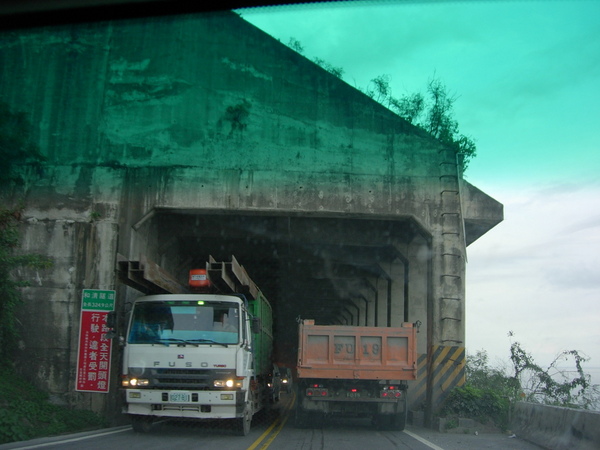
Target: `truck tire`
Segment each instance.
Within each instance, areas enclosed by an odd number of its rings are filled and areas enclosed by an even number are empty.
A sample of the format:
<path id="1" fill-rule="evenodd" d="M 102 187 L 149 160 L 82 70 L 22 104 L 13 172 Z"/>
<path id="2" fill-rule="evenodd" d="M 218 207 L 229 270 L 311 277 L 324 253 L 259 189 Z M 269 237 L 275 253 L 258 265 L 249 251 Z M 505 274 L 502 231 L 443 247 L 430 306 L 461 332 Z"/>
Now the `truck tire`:
<path id="1" fill-rule="evenodd" d="M 151 416 L 137 415 L 131 415 L 131 422 L 133 430 L 138 433 L 147 433 L 151 431 L 152 427 L 153 417 Z"/>
<path id="2" fill-rule="evenodd" d="M 376 414 L 373 418 L 373 423 L 377 429 L 383 430 L 394 431 L 403 431 L 406 425 L 407 411 L 407 405 L 405 401 L 399 411 L 393 414 Z"/>
<path id="3" fill-rule="evenodd" d="M 237 435 L 241 436 L 245 436 L 249 434 L 251 427 L 251 422 L 252 418 L 248 405 L 244 410 L 243 417 L 234 419 L 235 423 L 234 429 Z"/>
<path id="4" fill-rule="evenodd" d="M 402 431 L 405 429 L 408 413 L 408 404 L 406 400 L 406 392 L 403 397 L 405 399 L 402 406 L 398 412 L 393 416 L 392 421 L 392 425 L 395 430 Z"/>
<path id="5" fill-rule="evenodd" d="M 389 415 L 377 414 L 372 417 L 372 423 L 375 428 L 379 430 L 388 430 L 390 427 Z"/>
<path id="6" fill-rule="evenodd" d="M 406 414 L 407 413 L 404 412 L 391 416 L 391 425 L 392 429 L 398 431 L 402 431 L 405 429 L 406 423 Z"/>
<path id="7" fill-rule="evenodd" d="M 405 429 L 406 421 L 406 413 L 398 413 L 396 414 L 380 414 L 376 415 L 373 419 L 373 423 L 377 429 L 381 430 L 390 431 L 402 431 Z"/>

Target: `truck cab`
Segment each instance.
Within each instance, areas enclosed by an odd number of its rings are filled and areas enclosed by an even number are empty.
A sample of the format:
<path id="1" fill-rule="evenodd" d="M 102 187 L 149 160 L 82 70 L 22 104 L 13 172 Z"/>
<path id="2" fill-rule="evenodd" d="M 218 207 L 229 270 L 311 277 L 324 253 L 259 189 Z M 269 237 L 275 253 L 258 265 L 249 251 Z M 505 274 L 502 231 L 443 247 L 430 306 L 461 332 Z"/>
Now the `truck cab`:
<path id="1" fill-rule="evenodd" d="M 142 297 L 135 302 L 131 316 L 124 348 L 122 386 L 125 390 L 126 412 L 131 415 L 133 427 L 137 431 L 148 431 L 153 420 L 157 417 L 212 419 L 236 419 L 242 434 L 247 433 L 252 415 L 262 407 L 262 399 L 249 386 L 265 384 L 254 370 L 254 360 L 251 318 L 245 299 L 235 295 L 195 294 L 168 294 Z"/>

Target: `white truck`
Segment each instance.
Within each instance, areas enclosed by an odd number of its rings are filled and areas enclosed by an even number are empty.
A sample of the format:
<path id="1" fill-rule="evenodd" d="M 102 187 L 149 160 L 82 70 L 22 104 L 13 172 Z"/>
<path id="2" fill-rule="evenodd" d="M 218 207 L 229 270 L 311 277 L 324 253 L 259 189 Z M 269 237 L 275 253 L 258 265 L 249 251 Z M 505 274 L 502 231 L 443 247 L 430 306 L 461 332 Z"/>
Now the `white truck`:
<path id="1" fill-rule="evenodd" d="M 245 294 L 227 293 L 215 293 L 207 274 L 198 293 L 150 295 L 139 298 L 135 301 L 129 320 L 123 351 L 122 385 L 125 395 L 125 413 L 130 415 L 134 430 L 138 432 L 150 432 L 153 421 L 159 418 L 201 419 L 231 419 L 238 434 L 245 435 L 249 432 L 253 415 L 265 407 L 272 398 L 269 378 L 272 368 L 272 312 L 271 307 L 258 288 L 238 285 Z M 223 271 L 230 272 L 230 263 L 217 263 Z M 198 277 L 197 270 L 190 278 Z"/>

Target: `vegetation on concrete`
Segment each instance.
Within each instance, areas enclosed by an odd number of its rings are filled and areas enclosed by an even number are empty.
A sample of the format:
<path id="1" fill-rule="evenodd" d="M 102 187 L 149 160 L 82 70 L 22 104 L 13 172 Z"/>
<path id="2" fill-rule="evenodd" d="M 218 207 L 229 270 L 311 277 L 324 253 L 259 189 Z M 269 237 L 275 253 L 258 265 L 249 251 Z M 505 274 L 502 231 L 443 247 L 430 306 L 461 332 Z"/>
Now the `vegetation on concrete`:
<path id="1" fill-rule="evenodd" d="M 344 70 L 342 67 L 334 66 L 328 62 L 318 57 L 314 57 L 312 61 L 323 68 L 330 73 L 337 77 L 341 79 L 343 78 Z M 287 45 L 298 53 L 303 54 L 304 52 L 304 48 L 300 41 L 292 37 L 290 37 Z"/>
<path id="2" fill-rule="evenodd" d="M 0 362 L 3 366 L 10 365 L 17 346 L 19 336 L 17 326 L 17 309 L 22 302 L 21 289 L 30 284 L 26 281 L 15 279 L 14 274 L 15 270 L 24 268 L 37 269 L 46 269 L 52 265 L 52 261 L 43 255 L 18 253 L 20 240 L 18 226 L 22 211 L 22 207 L 12 208 L 7 208 L 0 206 L 0 290 L 2 294 L 0 298 Z"/>
<path id="3" fill-rule="evenodd" d="M 484 425 L 492 425 L 502 430 L 507 430 L 509 423 L 509 416 L 510 404 L 509 400 L 493 390 L 489 389 L 479 389 L 467 384 L 467 385 L 453 390 L 450 394 L 441 416 L 450 417 L 451 421 L 448 424 L 458 423 L 457 417 L 473 419 Z"/>
<path id="4" fill-rule="evenodd" d="M 491 424 L 503 430 L 507 429 L 509 421 L 509 415 L 511 402 L 514 398 L 515 387 L 511 379 L 505 375 L 501 369 L 490 367 L 488 363 L 488 354 L 484 351 L 478 351 L 474 356 L 468 355 L 466 366 L 466 385 L 453 389 L 448 397 L 440 414 L 443 417 L 455 418 L 459 417 L 473 419 L 482 424 Z"/>
<path id="5" fill-rule="evenodd" d="M 590 375 L 585 373 L 583 363 L 588 360 L 577 350 L 563 351 L 545 368 L 537 364 L 532 357 L 519 342 L 512 342 L 510 349 L 511 368 L 490 366 L 488 354 L 485 350 L 478 351 L 473 355 L 467 356 L 466 371 L 466 384 L 452 391 L 446 401 L 440 415 L 450 417 L 460 417 L 473 419 L 483 424 L 491 424 L 503 430 L 507 429 L 512 405 L 519 401 L 524 401 L 571 408 L 596 409 L 600 406 L 600 392 L 598 386 L 591 384 Z M 564 369 L 573 364 L 573 370 Z"/>
<path id="6" fill-rule="evenodd" d="M 16 275 L 18 270 L 40 270 L 48 268 L 52 265 L 51 259 L 42 255 L 21 252 L 19 227 L 22 217 L 23 206 L 9 206 L 0 196 L 0 290 L 1 294 L 0 299 L 0 444 L 4 443 L 107 426 L 100 417 L 91 411 L 77 410 L 50 403 L 48 394 L 36 388 L 15 372 L 13 367 L 14 353 L 18 347 L 19 336 L 17 312 L 22 303 L 22 288 L 30 284 L 25 280 L 19 280 Z M 31 127 L 25 113 L 12 111 L 6 104 L 0 102 L 0 188 L 7 189 L 22 182 L 19 166 L 26 165 L 31 168 L 40 168 L 44 159 L 30 137 Z"/>
<path id="7" fill-rule="evenodd" d="M 11 110 L 6 103 L 0 102 L 0 162 L 0 185 L 6 185 L 10 183 L 18 183 L 22 182 L 21 177 L 15 172 L 15 167 L 21 164 L 29 164 L 30 166 L 40 168 L 40 164 L 45 160 L 44 156 L 40 153 L 38 146 L 33 143 L 30 132 L 31 126 L 25 113 Z"/>
<path id="8" fill-rule="evenodd" d="M 250 113 L 251 103 L 245 99 L 242 102 L 233 106 L 228 106 L 226 110 L 225 116 L 225 120 L 229 122 L 231 126 L 231 129 L 229 134 L 230 138 L 235 131 L 242 131 L 246 129 L 247 125 L 247 120 Z"/>
<path id="9" fill-rule="evenodd" d="M 51 266 L 51 259 L 41 255 L 19 253 L 20 241 L 18 226 L 21 219 L 23 206 L 10 207 L 5 205 L 4 199 L 0 196 L 0 290 L 2 294 L 0 298 L 0 364 L 7 366 L 11 365 L 12 356 L 17 347 L 18 337 L 16 312 L 22 301 L 21 294 L 21 288 L 28 286 L 28 282 L 14 279 L 15 271 L 26 268 L 35 269 L 43 269 Z M 5 189 L 12 184 L 19 184 L 22 180 L 16 167 L 21 164 L 27 164 L 33 167 L 42 163 L 44 159 L 31 137 L 31 125 L 25 113 L 11 110 L 5 103 L 0 102 L 0 165 L 0 188 Z"/>
<path id="10" fill-rule="evenodd" d="M 79 410 L 74 410 L 65 406 L 56 405 L 49 402 L 48 394 L 35 388 L 13 372 L 10 368 L 3 367 L 0 371 L 0 444 L 31 439 L 35 438 L 100 428 L 107 426 L 104 420 L 91 411 Z"/>
<path id="11" fill-rule="evenodd" d="M 371 80 L 366 88 L 358 88 L 374 100 L 391 110 L 410 123 L 424 130 L 453 149 L 457 156 L 457 162 L 463 174 L 470 162 L 476 155 L 476 143 L 472 138 L 460 132 L 458 122 L 455 118 L 453 109 L 457 96 L 450 93 L 445 85 L 434 75 L 428 82 L 425 95 L 419 92 L 395 97 L 392 91 L 390 75 L 379 75 Z M 320 58 L 313 58 L 313 62 L 319 65 L 342 80 L 344 72 L 343 68 L 334 66 Z M 304 46 L 296 39 L 291 37 L 287 45 L 300 54 L 304 54 Z"/>
<path id="12" fill-rule="evenodd" d="M 442 142 L 449 146 L 456 152 L 458 165 L 463 173 L 467 168 L 469 163 L 476 155 L 476 144 L 472 138 L 460 133 L 458 122 L 454 117 L 453 106 L 458 97 L 451 94 L 441 80 L 434 76 L 428 82 L 425 96 L 419 92 L 398 97 L 393 97 L 390 83 L 391 77 L 387 75 L 381 75 L 372 79 L 365 93 L 412 124 L 421 128 Z"/>

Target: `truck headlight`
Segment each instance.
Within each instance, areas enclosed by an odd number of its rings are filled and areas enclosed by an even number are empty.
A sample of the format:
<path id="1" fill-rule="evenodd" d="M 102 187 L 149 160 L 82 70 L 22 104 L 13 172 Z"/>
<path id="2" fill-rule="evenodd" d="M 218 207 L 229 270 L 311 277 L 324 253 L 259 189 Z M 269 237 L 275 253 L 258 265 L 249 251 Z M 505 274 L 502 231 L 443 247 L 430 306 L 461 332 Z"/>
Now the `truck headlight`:
<path id="1" fill-rule="evenodd" d="M 228 379 L 226 380 L 215 380 L 214 383 L 214 387 L 219 388 L 241 388 L 242 386 L 242 380 L 240 379 Z"/>
<path id="2" fill-rule="evenodd" d="M 230 379 L 226 380 L 215 380 L 214 383 L 214 387 L 225 388 L 232 388 L 234 385 L 234 380 Z"/>
<path id="3" fill-rule="evenodd" d="M 125 387 L 139 387 L 148 386 L 150 383 L 148 379 L 144 379 L 132 377 L 133 378 L 123 378 L 122 382 L 122 386 Z"/>

